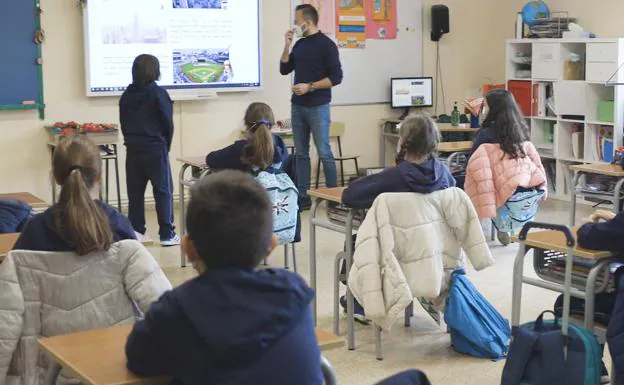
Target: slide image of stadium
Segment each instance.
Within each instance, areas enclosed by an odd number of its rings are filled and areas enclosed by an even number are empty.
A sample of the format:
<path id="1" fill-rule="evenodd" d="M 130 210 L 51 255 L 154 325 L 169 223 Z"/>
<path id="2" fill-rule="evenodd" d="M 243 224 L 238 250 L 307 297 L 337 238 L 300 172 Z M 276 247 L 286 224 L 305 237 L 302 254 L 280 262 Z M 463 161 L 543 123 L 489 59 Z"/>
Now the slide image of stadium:
<path id="1" fill-rule="evenodd" d="M 174 84 L 194 84 L 209 83 L 226 82 L 231 80 L 231 68 L 229 60 L 229 53 L 227 49 L 180 49 L 173 51 L 174 77 Z"/>
<path id="2" fill-rule="evenodd" d="M 413 106 L 420 106 L 425 104 L 425 99 L 424 95 L 420 95 L 418 96 L 413 96 L 411 97 L 411 101 Z"/>
<path id="3" fill-rule="evenodd" d="M 102 44 L 161 44 L 167 42 L 167 31 L 161 19 L 162 18 L 140 18 L 138 11 L 127 20 L 117 20 L 118 24 L 112 25 L 104 25 L 102 32 Z"/>
<path id="4" fill-rule="evenodd" d="M 227 8 L 223 6 L 228 4 L 226 0 L 172 0 L 174 10 L 175 9 L 187 9 L 191 8 L 208 9 L 218 9 Z"/>

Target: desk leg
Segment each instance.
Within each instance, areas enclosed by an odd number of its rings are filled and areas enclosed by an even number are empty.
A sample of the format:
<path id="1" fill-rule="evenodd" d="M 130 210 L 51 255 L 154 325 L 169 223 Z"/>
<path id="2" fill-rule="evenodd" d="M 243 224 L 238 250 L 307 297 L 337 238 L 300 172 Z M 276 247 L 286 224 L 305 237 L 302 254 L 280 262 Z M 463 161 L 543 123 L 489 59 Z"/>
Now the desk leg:
<path id="1" fill-rule="evenodd" d="M 119 170 L 118 153 L 118 149 L 116 144 L 113 144 L 112 147 L 114 150 L 115 157 L 114 158 L 115 175 L 116 181 L 116 186 L 117 198 L 118 208 L 119 212 L 122 212 L 121 195 L 120 179 Z"/>
<path id="2" fill-rule="evenodd" d="M 511 321 L 512 331 L 519 326 L 520 322 L 521 303 L 522 295 L 522 286 L 524 262 L 527 250 L 524 242 L 521 242 L 516 257 L 514 264 L 513 273 L 512 296 L 512 310 Z"/>
<path id="3" fill-rule="evenodd" d="M 595 285 L 598 275 L 614 261 L 610 258 L 608 259 L 604 259 L 597 263 L 590 271 L 587 278 L 585 292 L 585 305 L 584 328 L 593 333 L 594 327 L 594 322 L 595 292 Z"/>
<path id="4" fill-rule="evenodd" d="M 180 236 L 184 236 L 186 234 L 185 223 L 185 191 L 184 178 L 185 172 L 189 165 L 187 164 L 183 164 L 180 170 L 179 177 L 179 190 L 180 212 Z M 184 251 L 181 244 L 180 246 L 181 260 L 181 267 L 186 267 L 187 263 L 187 259 Z"/>
<path id="5" fill-rule="evenodd" d="M 347 310 L 348 328 L 347 332 L 348 336 L 348 350 L 354 350 L 354 331 L 355 327 L 354 314 L 354 298 L 348 286 L 349 273 L 352 265 L 353 257 L 353 244 L 352 239 L 353 217 L 353 209 L 350 209 L 347 216 L 345 229 L 346 251 L 346 274 L 347 288 L 346 292 L 347 298 Z"/>
<path id="6" fill-rule="evenodd" d="M 380 125 L 380 129 L 379 146 L 380 144 L 379 153 L 379 163 L 381 167 L 386 167 L 386 153 L 385 149 L 386 145 L 386 141 L 384 133 L 385 131 L 385 123 L 382 122 Z"/>
<path id="7" fill-rule="evenodd" d="M 110 159 L 107 158 L 105 161 L 105 174 L 106 172 L 105 181 L 105 201 L 108 205 L 109 203 L 109 177 L 110 179 L 109 170 L 109 163 Z M 106 148 L 108 152 L 108 147 L 106 147 Z"/>
<path id="8" fill-rule="evenodd" d="M 311 288 L 315 291 L 315 295 L 312 301 L 312 313 L 314 325 L 318 324 L 317 323 L 317 304 L 316 300 L 317 296 L 316 291 L 317 282 L 316 277 L 316 226 L 314 222 L 320 201 L 318 198 L 313 198 L 312 204 L 309 215 L 310 246 L 309 247 L 310 283 Z"/>
<path id="9" fill-rule="evenodd" d="M 574 226 L 575 222 L 576 210 L 577 197 L 576 188 L 579 179 L 582 173 L 580 172 L 575 172 L 572 181 L 571 185 L 569 186 L 571 197 L 571 206 L 572 206 L 570 222 L 570 226 Z"/>
<path id="10" fill-rule="evenodd" d="M 618 215 L 620 208 L 620 200 L 622 199 L 621 195 L 621 191 L 622 187 L 624 184 L 624 178 L 620 178 L 622 179 L 619 179 L 615 187 L 614 192 L 613 204 L 614 204 L 613 212 Z"/>
<path id="11" fill-rule="evenodd" d="M 52 204 L 56 204 L 56 182 L 52 171 L 50 174 L 51 187 L 52 191 Z M 55 147 L 54 146 L 50 146 L 51 160 L 51 171 L 54 158 L 54 151 Z"/>

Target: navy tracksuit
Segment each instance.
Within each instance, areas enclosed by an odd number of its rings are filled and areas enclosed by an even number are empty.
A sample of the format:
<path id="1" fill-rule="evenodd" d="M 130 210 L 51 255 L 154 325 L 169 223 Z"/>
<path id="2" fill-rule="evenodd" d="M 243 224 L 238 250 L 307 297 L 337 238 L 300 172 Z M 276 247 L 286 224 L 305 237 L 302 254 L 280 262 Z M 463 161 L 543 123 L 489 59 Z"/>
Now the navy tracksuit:
<path id="1" fill-rule="evenodd" d="M 119 103 L 121 128 L 127 149 L 126 166 L 126 176 L 129 201 L 129 218 L 135 230 L 144 235 L 146 231 L 145 222 L 144 196 L 148 181 L 152 184 L 159 226 L 159 235 L 161 240 L 166 240 L 171 238 L 175 235 L 173 209 L 173 179 L 168 155 L 173 137 L 173 107 L 168 92 L 153 82 L 144 87 L 132 84 L 127 89 L 122 96 Z"/>

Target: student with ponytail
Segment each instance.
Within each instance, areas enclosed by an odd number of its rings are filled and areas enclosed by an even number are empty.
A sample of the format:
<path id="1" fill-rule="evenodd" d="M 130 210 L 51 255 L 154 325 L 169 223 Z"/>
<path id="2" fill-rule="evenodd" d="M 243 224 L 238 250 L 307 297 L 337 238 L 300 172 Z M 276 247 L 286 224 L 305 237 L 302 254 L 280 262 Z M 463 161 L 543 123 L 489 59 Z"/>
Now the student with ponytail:
<path id="1" fill-rule="evenodd" d="M 254 166 L 263 171 L 274 164 L 284 162 L 288 156 L 288 150 L 282 138 L 271 133 L 271 128 L 276 123 L 271 107 L 264 103 L 254 102 L 248 106 L 244 118 L 245 131 L 246 139 L 240 140 L 225 148 L 209 153 L 206 158 L 206 165 L 212 169 L 231 169 L 249 172 Z"/>
<path id="2" fill-rule="evenodd" d="M 101 160 L 98 147 L 88 139 L 79 136 L 62 140 L 55 149 L 52 165 L 54 181 L 61 186 L 59 201 L 44 212 L 33 217 L 29 222 L 16 243 L 14 249 L 41 251 L 73 251 L 80 255 L 85 255 L 91 252 L 108 250 L 112 243 L 126 239 L 136 239 L 136 235 L 128 219 L 109 205 L 91 197 L 100 179 L 101 173 Z"/>

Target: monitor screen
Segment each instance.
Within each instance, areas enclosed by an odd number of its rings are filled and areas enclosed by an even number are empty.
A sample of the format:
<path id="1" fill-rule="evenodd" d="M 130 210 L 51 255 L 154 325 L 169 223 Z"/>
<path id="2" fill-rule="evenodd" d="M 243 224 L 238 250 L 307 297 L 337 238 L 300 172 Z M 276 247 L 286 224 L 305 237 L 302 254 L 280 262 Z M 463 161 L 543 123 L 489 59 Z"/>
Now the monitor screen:
<path id="1" fill-rule="evenodd" d="M 414 77 L 412 78 L 391 78 L 391 92 L 392 108 L 398 108 L 421 107 L 433 107 L 433 79 L 430 77 Z"/>

